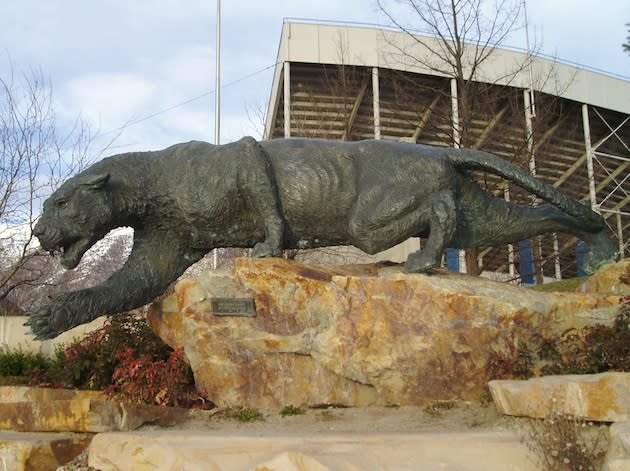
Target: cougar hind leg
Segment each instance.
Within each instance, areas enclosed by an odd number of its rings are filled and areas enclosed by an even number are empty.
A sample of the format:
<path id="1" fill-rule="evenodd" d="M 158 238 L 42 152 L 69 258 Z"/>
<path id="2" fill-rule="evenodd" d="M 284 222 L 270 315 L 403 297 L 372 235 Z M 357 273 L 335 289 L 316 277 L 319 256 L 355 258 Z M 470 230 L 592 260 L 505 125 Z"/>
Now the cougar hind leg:
<path id="1" fill-rule="evenodd" d="M 610 237 L 608 231 L 605 229 L 595 233 L 589 233 L 585 232 L 581 234 L 581 239 L 588 243 L 590 248 L 584 259 L 584 272 L 590 275 L 606 264 L 616 261 L 619 256 L 619 248 Z"/>
<path id="2" fill-rule="evenodd" d="M 405 240 L 421 233 L 430 232 L 424 249 L 410 254 L 405 264 L 406 271 L 411 272 L 425 273 L 440 265 L 443 252 L 452 238 L 456 227 L 456 207 L 453 189 L 442 189 L 428 198 L 418 195 L 410 195 L 403 198 L 377 198 L 372 194 L 369 201 L 364 201 L 355 210 L 349 220 L 349 231 L 354 245 L 367 253 L 372 254 L 388 249 Z M 372 206 L 366 203 L 377 200 L 379 204 Z"/>
<path id="3" fill-rule="evenodd" d="M 374 193 L 359 201 L 349 219 L 349 231 L 353 245 L 369 254 L 373 254 L 388 249 L 418 232 L 417 227 L 425 217 L 422 215 L 428 212 L 426 207 L 418 203 L 418 199 L 412 195 L 403 198 L 391 196 L 388 191 Z M 370 204 L 377 200 L 378 204 Z"/>
<path id="4" fill-rule="evenodd" d="M 440 266 L 443 253 L 447 247 L 452 238 L 456 228 L 456 206 L 454 197 L 452 191 L 443 191 L 434 196 L 433 201 L 430 207 L 429 220 L 429 235 L 426 243 L 423 249 L 410 254 L 405 264 L 405 268 L 407 272 L 425 273 L 436 267 Z"/>

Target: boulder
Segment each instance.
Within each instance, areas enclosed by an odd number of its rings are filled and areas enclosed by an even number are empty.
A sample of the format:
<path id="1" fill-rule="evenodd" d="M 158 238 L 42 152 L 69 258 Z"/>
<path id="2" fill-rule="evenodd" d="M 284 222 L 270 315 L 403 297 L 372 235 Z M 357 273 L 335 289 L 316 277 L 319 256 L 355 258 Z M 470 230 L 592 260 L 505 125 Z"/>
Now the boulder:
<path id="1" fill-rule="evenodd" d="M 608 293 L 626 296 L 630 295 L 630 259 L 624 259 L 619 262 L 612 264 L 606 266 L 591 276 L 578 288 L 578 292 L 585 293 Z"/>
<path id="2" fill-rule="evenodd" d="M 548 376 L 530 379 L 525 381 L 511 380 L 495 380 L 489 382 L 490 391 L 498 411 L 503 414 L 536 418 L 547 418 L 553 412 L 596 421 L 609 422 L 630 421 L 630 373 L 608 372 L 597 374 Z"/>
<path id="3" fill-rule="evenodd" d="M 491 351 L 512 348 L 519 339 L 537 332 L 549 335 L 573 327 L 610 322 L 619 309 L 618 295 L 535 292 L 525 288 L 446 271 L 438 271 L 430 276 L 405 273 L 400 266 L 371 265 L 336 267 L 305 265 L 282 259 L 238 259 L 230 271 L 212 271 L 177 283 L 174 294 L 151 306 L 147 317 L 153 330 L 173 348 L 183 348 L 193 370 L 198 388 L 207 391 L 211 401 L 222 407 L 244 406 L 270 409 L 291 405 L 338 404 L 353 406 L 376 404 L 423 405 L 440 400 L 477 400 L 483 395 L 488 379 L 486 365 Z M 219 307 L 223 300 L 244 299 L 255 302 L 255 317 L 228 315 Z"/>
<path id="4" fill-rule="evenodd" d="M 0 429 L 24 432 L 95 432 L 133 430 L 146 423 L 157 423 L 164 426 L 173 424 L 188 418 L 189 411 L 185 409 L 145 405 L 131 405 L 107 399 L 102 392 L 41 388 L 4 386 L 0 388 Z"/>
<path id="5" fill-rule="evenodd" d="M 93 435 L 83 434 L 64 434 L 30 433 L 0 432 L 0 461 L 2 470 L 21 471 L 54 471 L 60 466 L 70 461 L 80 454 L 90 443 Z"/>

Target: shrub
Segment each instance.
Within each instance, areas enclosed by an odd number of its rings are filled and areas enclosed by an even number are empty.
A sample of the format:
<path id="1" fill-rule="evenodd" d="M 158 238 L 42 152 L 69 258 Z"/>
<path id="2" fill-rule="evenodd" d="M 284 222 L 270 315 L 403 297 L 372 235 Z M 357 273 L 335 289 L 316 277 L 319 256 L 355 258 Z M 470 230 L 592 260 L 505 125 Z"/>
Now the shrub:
<path id="1" fill-rule="evenodd" d="M 522 340 L 516 341 L 513 337 L 506 347 L 501 350 L 491 350 L 487 361 L 486 368 L 489 378 L 494 379 L 525 379 L 531 377 L 533 373 L 534 364 L 533 355 L 528 344 Z"/>
<path id="2" fill-rule="evenodd" d="M 11 351 L 7 346 L 0 347 L 0 377 L 15 377 L 28 376 L 34 369 L 39 368 L 43 369 L 48 367 L 48 361 L 46 357 L 40 353 L 26 352 L 19 348 Z"/>
<path id="3" fill-rule="evenodd" d="M 112 377 L 114 383 L 104 390 L 108 396 L 128 403 L 200 408 L 207 409 L 213 406 L 206 398 L 205 394 L 196 391 L 191 371 L 184 359 L 183 349 L 172 351 L 166 360 L 153 360 L 152 355 L 148 354 L 136 356 L 132 348 L 128 348 L 116 355 L 116 359 L 122 363 L 115 370 Z"/>
<path id="4" fill-rule="evenodd" d="M 258 409 L 254 408 L 238 407 L 232 411 L 231 416 L 237 420 L 241 422 L 250 422 L 264 419 L 263 418 L 262 414 Z"/>
<path id="5" fill-rule="evenodd" d="M 35 368 L 29 372 L 28 384 L 32 386 L 43 387 L 62 388 L 65 386 L 60 379 L 64 370 L 65 354 L 65 348 L 63 344 L 58 344 L 55 348 L 53 356 L 49 358 L 46 358 L 46 362 L 44 366 Z"/>
<path id="6" fill-rule="evenodd" d="M 595 425 L 584 420 L 573 416 L 553 412 L 547 419 L 529 422 L 529 429 L 525 438 L 527 446 L 536 456 L 541 469 L 552 471 L 573 471 L 577 470 L 590 471 L 596 471 L 601 469 L 607 448 L 607 427 L 602 425 Z"/>
<path id="7" fill-rule="evenodd" d="M 155 361 L 166 360 L 173 350 L 152 332 L 143 316 L 131 312 L 110 317 L 103 327 L 92 332 L 81 340 L 67 347 L 63 353 L 63 368 L 56 372 L 52 372 L 52 380 L 60 383 L 67 387 L 100 390 L 112 384 L 114 372 L 121 362 L 121 358 L 117 357 L 118 353 L 131 348 L 138 357 L 149 353 Z"/>
<path id="8" fill-rule="evenodd" d="M 501 350 L 491 350 L 486 367 L 490 379 L 524 379 L 538 375 L 581 374 L 598 373 L 608 371 L 630 371 L 630 297 L 622 297 L 621 302 L 621 309 L 611 326 L 597 325 L 586 327 L 581 330 L 569 329 L 555 337 L 546 337 L 536 334 L 527 339 L 512 340 L 508 346 Z"/>
<path id="9" fill-rule="evenodd" d="M 294 405 L 290 405 L 283 407 L 284 408 L 280 411 L 280 415 L 283 417 L 299 415 L 303 415 L 306 411 L 302 408 L 293 406 Z"/>

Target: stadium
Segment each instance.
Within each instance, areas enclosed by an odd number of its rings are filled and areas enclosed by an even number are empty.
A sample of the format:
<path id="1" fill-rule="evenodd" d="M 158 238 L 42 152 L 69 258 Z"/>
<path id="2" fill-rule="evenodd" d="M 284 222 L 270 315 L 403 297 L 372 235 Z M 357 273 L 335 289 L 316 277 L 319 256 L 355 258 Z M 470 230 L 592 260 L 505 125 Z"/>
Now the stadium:
<path id="1" fill-rule="evenodd" d="M 485 150 L 515 163 L 602 214 L 624 257 L 629 254 L 630 197 L 630 82 L 624 78 L 511 49 L 495 48 L 465 83 L 458 82 L 432 51 L 439 51 L 443 44 L 438 39 L 380 27 L 294 20 L 286 20 L 283 26 L 265 126 L 265 138 L 304 137 L 346 140 L 379 139 L 398 140 L 441 146 L 460 146 Z M 518 241 L 514 245 L 480 249 L 471 257 L 450 248 L 444 262 L 452 270 L 477 273 L 482 270 L 503 278 L 528 283 L 571 277 L 582 274 L 581 257 L 585 250 L 584 243 L 564 234 L 549 234 L 530 241 Z M 477 173 L 476 178 L 488 192 L 522 204 L 539 204 L 530 194 L 490 174 Z M 400 261 L 423 244 L 420 239 L 413 239 L 386 253 L 385 257 Z M 464 56 L 464 67 L 473 67 L 473 59 Z"/>

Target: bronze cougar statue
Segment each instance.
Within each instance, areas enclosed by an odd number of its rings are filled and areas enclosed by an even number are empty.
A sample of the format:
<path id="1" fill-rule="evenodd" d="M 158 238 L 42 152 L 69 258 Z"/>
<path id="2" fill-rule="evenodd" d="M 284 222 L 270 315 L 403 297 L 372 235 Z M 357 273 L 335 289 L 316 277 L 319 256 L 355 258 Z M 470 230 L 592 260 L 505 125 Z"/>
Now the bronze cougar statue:
<path id="1" fill-rule="evenodd" d="M 591 244 L 587 262 L 590 271 L 617 257 L 617 249 L 608 236 L 602 216 L 516 166 L 490 154 L 474 150 L 442 148 L 398 142 L 378 141 L 345 142 L 295 138 L 261 141 L 248 137 L 234 143 L 217 146 L 202 142 L 178 144 L 161 151 L 121 154 L 102 160 L 66 182 L 45 202 L 43 212 L 34 230 L 44 250 L 61 253 L 61 262 L 67 269 L 75 268 L 86 251 L 113 228 L 129 225 L 135 229 L 133 249 L 124 266 L 100 286 L 55 295 L 52 302 L 32 312 L 28 323 L 37 339 L 47 339 L 104 314 L 120 312 L 144 305 L 159 295 L 192 264 L 216 247 L 253 247 L 253 256 L 279 256 L 283 249 L 351 245 L 373 255 L 413 236 L 428 237 L 423 249 L 410 255 L 404 268 L 410 272 L 427 272 L 439 265 L 444 249 L 497 246 L 549 232 L 567 232 Z M 515 183 L 550 203 L 536 207 L 519 206 L 488 194 L 466 172 L 475 168 L 491 172 Z"/>

